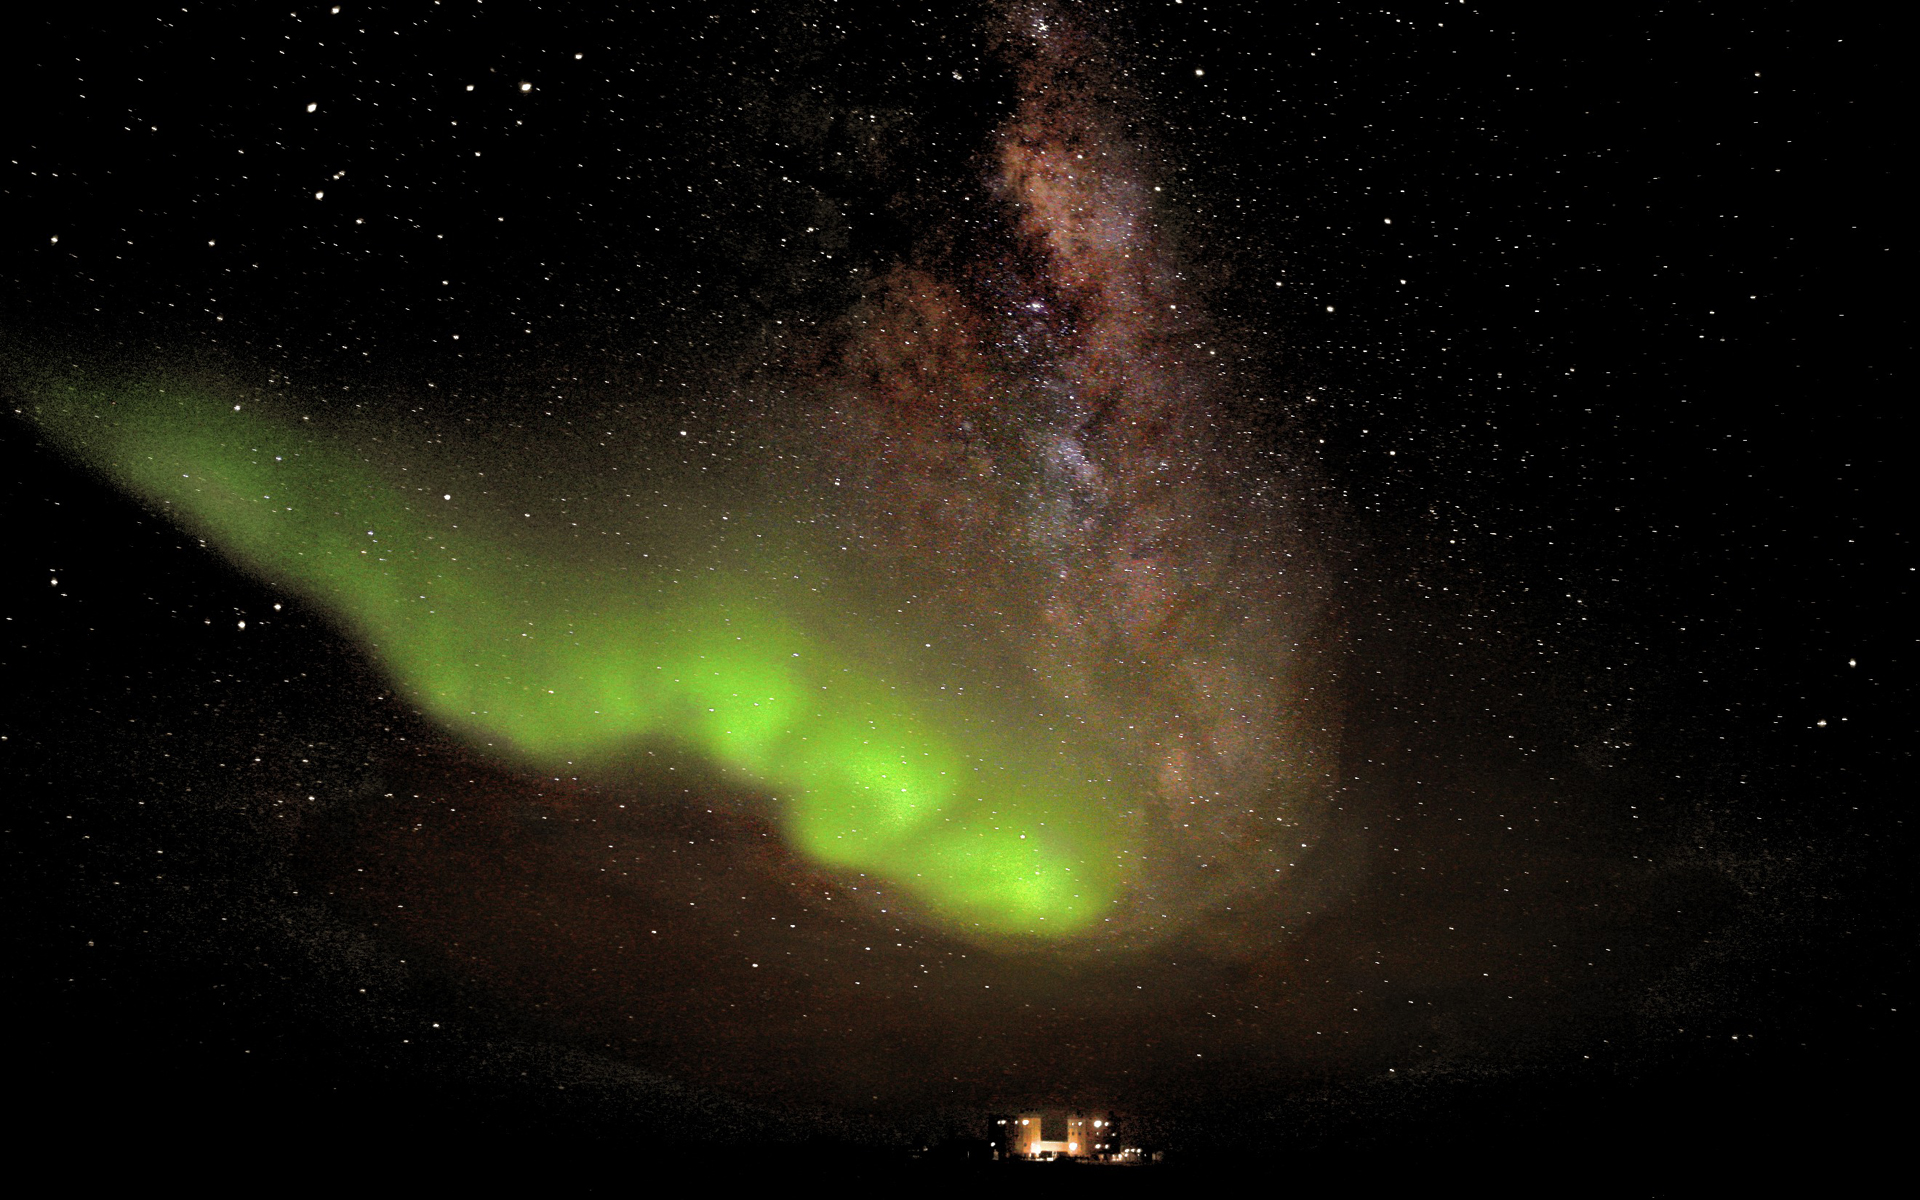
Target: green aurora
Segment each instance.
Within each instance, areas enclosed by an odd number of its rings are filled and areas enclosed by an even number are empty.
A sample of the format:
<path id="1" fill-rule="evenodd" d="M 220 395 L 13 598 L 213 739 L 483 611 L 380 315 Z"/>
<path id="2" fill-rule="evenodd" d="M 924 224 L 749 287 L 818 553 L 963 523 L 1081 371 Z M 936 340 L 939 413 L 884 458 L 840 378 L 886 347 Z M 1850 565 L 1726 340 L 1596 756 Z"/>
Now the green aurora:
<path id="1" fill-rule="evenodd" d="M 1012 728 L 1003 712 L 913 666 L 913 651 L 883 623 L 822 602 L 824 575 L 795 520 L 734 512 L 725 532 L 695 553 L 663 544 L 597 563 L 455 500 L 454 488 L 425 482 L 420 467 L 393 468 L 310 425 L 261 415 L 213 387 L 64 381 L 28 387 L 25 414 L 63 450 L 258 576 L 308 597 L 356 637 L 419 709 L 475 747 L 537 769 L 614 770 L 663 745 L 685 750 L 714 765 L 740 786 L 772 797 L 787 841 L 807 860 L 833 872 L 870 874 L 907 901 L 899 907 L 969 937 L 1027 943 L 1084 937 L 1117 912 L 1130 839 L 1109 800 L 1114 768 L 1093 751 L 1030 727 Z"/>

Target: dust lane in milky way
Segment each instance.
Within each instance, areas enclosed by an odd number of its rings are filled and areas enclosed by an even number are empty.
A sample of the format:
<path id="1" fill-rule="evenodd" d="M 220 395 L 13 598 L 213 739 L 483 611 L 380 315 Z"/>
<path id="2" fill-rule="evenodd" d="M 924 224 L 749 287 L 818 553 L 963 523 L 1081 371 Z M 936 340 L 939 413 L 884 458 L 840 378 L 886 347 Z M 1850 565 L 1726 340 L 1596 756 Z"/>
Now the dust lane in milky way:
<path id="1" fill-rule="evenodd" d="M 706 757 L 744 793 L 764 793 L 789 842 L 812 864 L 887 881 L 896 910 L 985 939 L 1135 938 L 1237 897 L 1283 886 L 1333 779 L 1319 614 L 1325 587 L 1280 485 L 1260 486 L 1217 436 L 1222 373 L 1153 202 L 1153 150 L 1124 123 L 1128 94 L 1098 42 L 1043 5 L 1013 7 L 999 46 L 1018 83 L 1018 106 L 986 153 L 991 183 L 959 235 L 943 230 L 821 345 L 790 347 L 814 373 L 760 381 L 793 397 L 777 434 L 817 473 L 789 494 L 767 484 L 716 498 L 692 475 L 664 480 L 664 512 L 593 513 L 610 526 L 641 524 L 623 558 L 517 530 L 510 505 L 486 511 L 455 484 L 319 426 L 201 384 L 46 379 L 33 416 L 63 446 L 251 569 L 307 593 L 361 640 L 423 710 L 474 745 L 530 765 L 595 769 L 673 745 Z"/>

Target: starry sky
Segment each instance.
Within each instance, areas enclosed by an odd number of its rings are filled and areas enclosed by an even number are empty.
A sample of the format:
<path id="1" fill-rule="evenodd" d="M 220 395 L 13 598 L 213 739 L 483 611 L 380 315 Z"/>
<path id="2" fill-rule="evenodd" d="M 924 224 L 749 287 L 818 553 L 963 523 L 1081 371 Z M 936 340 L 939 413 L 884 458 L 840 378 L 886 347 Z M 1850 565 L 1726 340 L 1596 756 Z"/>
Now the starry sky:
<path id="1" fill-rule="evenodd" d="M 1502 5 L 960 4 L 929 14 L 871 3 L 558 6 L 453 0 L 403 5 L 169 6 L 104 34 L 84 13 L 14 16 L 0 340 L 8 526 L 5 849 L 20 1041 L 36 1082 L 102 1138 L 188 1147 L 215 1125 L 244 1136 L 576 1148 L 922 1144 L 1023 1105 L 1116 1108 L 1177 1159 L 1260 1145 L 1334 1170 L 1362 1155 L 1688 1155 L 1867 1154 L 1880 1127 L 1861 1082 L 1906 1037 L 1910 894 L 1904 829 L 1912 554 L 1891 486 L 1898 404 L 1885 40 L 1791 4 L 1567 15 Z"/>

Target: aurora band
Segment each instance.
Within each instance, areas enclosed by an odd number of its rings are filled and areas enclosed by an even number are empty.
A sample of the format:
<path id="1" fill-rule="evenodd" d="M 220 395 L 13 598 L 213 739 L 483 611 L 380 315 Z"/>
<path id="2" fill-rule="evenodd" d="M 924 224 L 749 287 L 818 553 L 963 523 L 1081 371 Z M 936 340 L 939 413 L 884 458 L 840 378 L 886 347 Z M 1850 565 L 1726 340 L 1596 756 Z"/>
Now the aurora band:
<path id="1" fill-rule="evenodd" d="M 650 548 L 643 569 L 587 569 L 483 519 L 456 521 L 442 491 L 385 469 L 311 426 L 260 416 L 207 387 L 67 381 L 28 385 L 25 415 L 64 451 L 256 575 L 308 597 L 355 637 L 415 705 L 471 745 L 533 768 L 612 766 L 650 744 L 676 744 L 706 759 L 742 786 L 773 795 L 785 839 L 807 860 L 831 871 L 877 875 L 915 910 L 956 933 L 999 941 L 1061 940 L 1095 930 L 1118 903 L 1123 840 L 1104 818 L 1109 771 L 979 703 L 890 666 L 905 649 L 874 652 L 872 637 L 829 637 L 795 581 L 821 577 L 805 551 L 772 522 L 736 538 L 749 552 L 704 562 Z"/>

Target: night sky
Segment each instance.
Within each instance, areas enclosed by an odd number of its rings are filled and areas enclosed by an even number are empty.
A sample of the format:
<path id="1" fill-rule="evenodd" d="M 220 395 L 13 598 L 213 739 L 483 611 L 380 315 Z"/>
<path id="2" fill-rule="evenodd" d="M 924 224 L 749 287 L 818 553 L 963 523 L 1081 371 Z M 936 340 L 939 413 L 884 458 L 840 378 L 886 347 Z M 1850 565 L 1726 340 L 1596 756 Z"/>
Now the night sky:
<path id="1" fill-rule="evenodd" d="M 1890 32 L 1796 4 L 1551 11 L 1538 6 L 1129 3 L 568 5 L 454 1 L 384 6 L 174 5 L 108 28 L 80 9 L 12 16 L 0 326 L 6 528 L 3 855 L 17 1080 L 55 1136 L 190 1163 L 255 1144 L 322 1165 L 398 1147 L 474 1167 L 560 1155 L 578 1171 L 662 1147 L 856 1157 L 984 1130 L 988 1113 L 1043 1106 L 1117 1110 L 1177 1164 L 1258 1152 L 1338 1181 L 1439 1163 L 1618 1177 L 1651 1192 L 1689 1176 L 1854 1171 L 1892 1136 L 1877 1086 L 1905 1070 L 1912 938 L 1908 809 L 1913 550 L 1892 479 L 1911 404 L 1898 379 Z"/>

